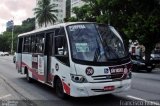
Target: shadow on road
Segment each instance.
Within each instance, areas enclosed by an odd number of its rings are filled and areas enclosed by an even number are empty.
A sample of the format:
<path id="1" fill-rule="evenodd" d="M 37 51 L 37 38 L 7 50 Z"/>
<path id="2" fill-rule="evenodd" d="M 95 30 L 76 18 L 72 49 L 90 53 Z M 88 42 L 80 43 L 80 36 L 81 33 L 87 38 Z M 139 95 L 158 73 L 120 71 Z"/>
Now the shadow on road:
<path id="1" fill-rule="evenodd" d="M 53 98 L 57 98 L 57 100 L 50 98 L 49 100 L 40 100 L 32 101 L 39 105 L 40 106 L 51 106 L 51 105 L 55 106 L 59 105 L 57 106 L 77 106 L 81 105 L 88 106 L 120 106 L 120 102 L 122 101 L 126 101 L 128 99 L 124 98 L 114 95 L 111 94 L 99 96 L 87 97 L 76 98 L 68 96 L 67 97 L 65 100 L 59 99 L 56 95 L 53 88 L 39 82 L 35 81 L 33 83 L 34 87 L 35 86 L 39 89 L 43 90 L 48 93 L 52 93 L 53 94 Z M 28 83 L 25 78 L 20 78 L 19 80 L 23 81 L 25 83 L 23 84 Z"/>

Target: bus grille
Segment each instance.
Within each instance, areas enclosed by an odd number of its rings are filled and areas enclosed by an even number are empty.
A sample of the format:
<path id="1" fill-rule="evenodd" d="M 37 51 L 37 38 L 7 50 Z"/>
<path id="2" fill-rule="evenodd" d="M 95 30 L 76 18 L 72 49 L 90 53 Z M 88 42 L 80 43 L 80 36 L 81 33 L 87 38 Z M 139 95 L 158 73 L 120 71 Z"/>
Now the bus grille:
<path id="1" fill-rule="evenodd" d="M 103 80 L 103 81 L 106 80 L 112 79 L 114 80 L 118 79 L 116 80 L 121 79 L 122 79 L 123 75 L 123 73 L 119 74 L 115 74 L 111 75 L 102 75 L 96 76 L 92 76 L 93 80 L 98 80 L 96 81 L 100 80 L 98 81 Z"/>

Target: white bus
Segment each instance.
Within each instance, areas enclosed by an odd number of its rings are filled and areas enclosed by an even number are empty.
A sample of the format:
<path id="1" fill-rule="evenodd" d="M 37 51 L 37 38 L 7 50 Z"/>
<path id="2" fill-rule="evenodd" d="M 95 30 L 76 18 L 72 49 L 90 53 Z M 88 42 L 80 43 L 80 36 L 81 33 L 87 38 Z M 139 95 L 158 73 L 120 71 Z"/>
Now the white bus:
<path id="1" fill-rule="evenodd" d="M 19 73 L 26 74 L 26 78 L 30 83 L 33 79 L 43 83 L 51 86 L 55 88 L 56 93 L 59 97 L 63 98 L 68 95 L 75 97 L 85 97 L 98 95 L 102 95 L 112 93 L 125 91 L 129 89 L 131 85 L 131 66 L 129 54 L 126 49 L 122 39 L 118 32 L 111 26 L 100 24 L 88 22 L 74 22 L 70 23 L 65 23 L 54 25 L 50 27 L 40 29 L 19 35 L 18 37 L 18 41 L 16 57 L 16 67 Z"/>

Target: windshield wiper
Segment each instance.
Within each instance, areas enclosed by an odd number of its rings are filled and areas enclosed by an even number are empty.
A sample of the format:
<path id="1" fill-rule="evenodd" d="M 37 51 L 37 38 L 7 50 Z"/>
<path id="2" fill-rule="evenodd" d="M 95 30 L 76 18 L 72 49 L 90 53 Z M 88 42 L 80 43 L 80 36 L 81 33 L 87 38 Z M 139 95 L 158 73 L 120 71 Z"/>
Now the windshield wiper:
<path id="1" fill-rule="evenodd" d="M 94 56 L 94 61 L 97 62 L 98 61 L 100 57 L 100 51 L 101 53 L 100 48 L 100 47 L 98 43 L 97 38 L 96 40 L 97 48 L 96 48 Z"/>
<path id="2" fill-rule="evenodd" d="M 97 47 L 94 54 L 94 61 L 97 62 L 101 56 L 100 53 L 100 49 L 101 48 Z"/>

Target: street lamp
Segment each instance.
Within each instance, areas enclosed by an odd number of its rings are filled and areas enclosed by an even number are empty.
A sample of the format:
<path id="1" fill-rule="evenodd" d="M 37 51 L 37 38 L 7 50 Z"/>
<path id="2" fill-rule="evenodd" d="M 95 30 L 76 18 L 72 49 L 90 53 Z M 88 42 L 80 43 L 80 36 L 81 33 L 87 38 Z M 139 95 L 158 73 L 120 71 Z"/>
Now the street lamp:
<path id="1" fill-rule="evenodd" d="M 11 20 L 9 21 L 8 21 L 6 25 L 7 25 L 7 28 L 11 28 L 12 32 L 12 36 L 11 47 L 11 55 L 13 52 L 13 38 L 14 26 L 14 22 L 15 21 Z M 14 19 L 14 18 L 13 17 L 13 19 Z"/>
<path id="2" fill-rule="evenodd" d="M 12 30 L 12 37 L 11 50 L 11 54 L 13 54 L 13 35 L 14 29 L 14 25 L 13 23 Z"/>
<path id="3" fill-rule="evenodd" d="M 14 16 L 13 19 L 11 22 L 12 33 L 12 37 L 11 50 L 11 54 L 13 54 L 13 40 L 14 28 Z"/>

